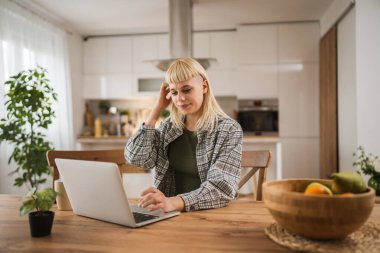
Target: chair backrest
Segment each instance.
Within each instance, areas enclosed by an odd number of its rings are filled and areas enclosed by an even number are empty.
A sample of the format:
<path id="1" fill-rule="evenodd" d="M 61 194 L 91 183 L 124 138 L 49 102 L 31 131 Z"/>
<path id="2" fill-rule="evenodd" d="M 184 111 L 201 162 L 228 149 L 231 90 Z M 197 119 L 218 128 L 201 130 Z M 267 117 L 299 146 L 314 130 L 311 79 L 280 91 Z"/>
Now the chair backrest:
<path id="1" fill-rule="evenodd" d="M 53 168 L 53 181 L 59 178 L 59 172 L 56 165 L 55 160 L 57 158 L 70 159 L 85 160 L 92 161 L 113 162 L 117 164 L 121 173 L 133 172 L 137 173 L 141 172 L 145 172 L 144 169 L 137 167 L 126 162 L 124 155 L 124 149 L 118 149 L 116 150 L 68 150 L 62 151 L 52 150 L 47 152 L 47 158 L 49 166 Z"/>
<path id="2" fill-rule="evenodd" d="M 267 169 L 270 164 L 272 154 L 271 151 L 243 151 L 242 154 L 241 168 L 249 168 L 251 169 L 246 175 L 242 177 L 238 185 L 239 190 L 252 176 L 254 176 L 258 170 L 259 173 L 257 186 L 256 191 L 256 200 L 262 200 L 262 184 L 266 181 L 266 177 Z"/>

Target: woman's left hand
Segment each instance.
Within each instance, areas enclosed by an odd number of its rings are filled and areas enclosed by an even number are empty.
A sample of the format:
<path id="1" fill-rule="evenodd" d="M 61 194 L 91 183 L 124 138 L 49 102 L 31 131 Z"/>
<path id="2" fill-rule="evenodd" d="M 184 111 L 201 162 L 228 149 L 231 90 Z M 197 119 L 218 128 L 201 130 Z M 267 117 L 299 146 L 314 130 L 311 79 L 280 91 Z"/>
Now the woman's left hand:
<path id="1" fill-rule="evenodd" d="M 176 211 L 174 210 L 181 211 L 184 209 L 184 203 L 181 197 L 177 196 L 168 198 L 159 190 L 153 187 L 150 187 L 141 193 L 142 198 L 140 200 L 138 206 L 141 207 L 145 208 L 147 207 L 150 211 L 154 211 L 155 210 L 160 209 L 165 212 Z"/>

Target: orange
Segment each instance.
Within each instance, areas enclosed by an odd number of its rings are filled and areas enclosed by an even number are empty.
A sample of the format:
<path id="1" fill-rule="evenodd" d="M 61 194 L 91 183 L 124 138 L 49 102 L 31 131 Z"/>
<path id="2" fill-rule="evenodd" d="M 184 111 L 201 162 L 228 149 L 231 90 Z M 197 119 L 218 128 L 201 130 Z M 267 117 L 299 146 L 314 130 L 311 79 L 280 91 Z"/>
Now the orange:
<path id="1" fill-rule="evenodd" d="M 315 182 L 311 183 L 310 183 L 306 188 L 304 192 L 305 195 L 333 195 L 332 191 L 326 186 L 322 184 Z"/>

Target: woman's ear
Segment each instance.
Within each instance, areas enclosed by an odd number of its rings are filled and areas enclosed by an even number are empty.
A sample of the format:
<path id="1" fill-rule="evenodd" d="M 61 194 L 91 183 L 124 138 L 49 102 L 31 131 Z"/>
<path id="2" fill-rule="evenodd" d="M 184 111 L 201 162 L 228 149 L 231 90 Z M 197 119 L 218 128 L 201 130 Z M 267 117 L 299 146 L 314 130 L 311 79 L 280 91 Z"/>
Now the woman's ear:
<path id="1" fill-rule="evenodd" d="M 207 80 L 203 80 L 202 87 L 203 85 L 203 94 L 206 94 L 208 90 L 208 81 Z"/>

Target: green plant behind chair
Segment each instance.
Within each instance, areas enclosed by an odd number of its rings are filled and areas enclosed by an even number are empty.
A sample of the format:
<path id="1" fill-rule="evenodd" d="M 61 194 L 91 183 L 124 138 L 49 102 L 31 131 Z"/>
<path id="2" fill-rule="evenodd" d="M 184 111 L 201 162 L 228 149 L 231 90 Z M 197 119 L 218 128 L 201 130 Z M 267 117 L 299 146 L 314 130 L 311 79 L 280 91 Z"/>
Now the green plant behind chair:
<path id="1" fill-rule="evenodd" d="M 46 152 L 53 149 L 52 144 L 47 140 L 43 130 L 48 128 L 55 114 L 52 108 L 53 101 L 57 101 L 57 95 L 50 85 L 50 81 L 46 77 L 46 70 L 41 67 L 35 69 L 25 70 L 11 77 L 4 83 L 7 92 L 5 96 L 6 116 L 0 119 L 0 142 L 5 141 L 14 145 L 14 150 L 9 158 L 8 163 L 14 160 L 18 168 L 10 173 L 19 175 L 15 179 L 14 185 L 19 187 L 25 184 L 29 190 L 34 188 L 38 190 L 38 186 L 46 181 L 45 175 L 50 175 L 50 170 L 46 158 Z"/>

